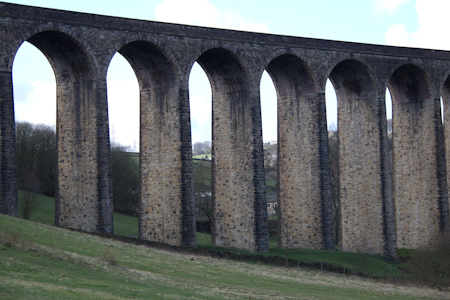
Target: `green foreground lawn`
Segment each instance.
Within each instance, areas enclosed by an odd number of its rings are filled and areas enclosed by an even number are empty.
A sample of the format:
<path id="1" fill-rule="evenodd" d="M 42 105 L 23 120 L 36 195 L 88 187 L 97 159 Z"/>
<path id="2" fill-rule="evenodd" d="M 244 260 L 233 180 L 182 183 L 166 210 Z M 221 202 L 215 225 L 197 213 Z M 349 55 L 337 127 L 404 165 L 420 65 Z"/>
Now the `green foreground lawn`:
<path id="1" fill-rule="evenodd" d="M 396 286 L 362 278 L 314 270 L 269 266 L 256 263 L 246 263 L 189 254 L 160 250 L 118 242 L 47 225 L 0 215 L 0 299 L 204 299 L 448 299 L 448 294 L 404 284 Z M 319 261 L 370 269 L 373 276 L 377 272 L 382 275 L 391 272 L 398 274 L 397 264 L 376 256 L 325 251 L 299 250 L 288 252 L 291 257 L 304 261 Z M 115 214 L 115 233 L 129 236 L 137 236 L 137 218 Z M 39 210 L 31 218 L 36 221 L 53 225 L 53 216 L 47 216 L 54 212 L 54 199 L 44 197 Z M 199 247 L 222 250 L 211 246 L 210 235 L 197 233 Z M 284 250 L 273 248 L 267 255 L 285 255 Z M 226 251 L 246 252 L 232 249 Z"/>
<path id="2" fill-rule="evenodd" d="M 120 242 L 2 215 L 0 221 L 0 299 L 250 299 L 445 299 L 446 293 L 409 286 L 395 286 L 360 278 L 317 271 L 308 271 L 297 268 L 277 267 L 247 263 L 154 249 Z"/>
<path id="3" fill-rule="evenodd" d="M 371 277 L 376 277 L 403 278 L 404 276 L 399 269 L 399 267 L 406 267 L 393 260 L 383 257 L 359 253 L 350 253 L 335 251 L 313 250 L 305 249 L 291 250 L 286 253 L 286 250 L 277 248 L 276 238 L 270 238 L 270 251 L 267 253 L 259 253 L 257 255 L 286 257 L 308 263 L 313 262 L 319 262 L 332 264 L 338 266 L 344 267 L 354 273 L 362 273 Z M 138 236 L 138 219 L 135 217 L 114 213 L 114 228 L 115 234 L 135 238 Z M 41 196 L 41 204 L 38 210 L 32 214 L 31 220 L 51 225 L 54 225 L 54 198 Z M 230 251 L 243 254 L 253 255 L 256 254 L 248 251 L 234 249 L 227 249 L 211 246 L 211 239 L 210 235 L 197 232 L 197 242 L 198 246 L 217 251 Z"/>

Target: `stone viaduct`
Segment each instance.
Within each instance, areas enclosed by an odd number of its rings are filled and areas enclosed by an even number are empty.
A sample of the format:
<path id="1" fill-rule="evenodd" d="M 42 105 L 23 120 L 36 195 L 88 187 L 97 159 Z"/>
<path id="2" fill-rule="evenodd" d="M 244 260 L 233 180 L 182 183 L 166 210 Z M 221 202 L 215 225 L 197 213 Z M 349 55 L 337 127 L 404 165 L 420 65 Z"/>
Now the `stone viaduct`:
<path id="1" fill-rule="evenodd" d="M 450 52 L 352 43 L 187 26 L 62 11 L 0 3 L 0 213 L 18 216 L 18 204 L 12 66 L 16 51 L 25 40 L 41 50 L 53 67 L 57 84 L 57 123 L 58 161 L 55 223 L 59 226 L 94 232 L 113 232 L 112 198 L 106 74 L 113 55 L 118 52 L 124 56 L 135 71 L 140 89 L 140 162 L 141 200 L 139 218 L 139 236 L 143 239 L 177 245 L 196 246 L 188 80 L 192 66 L 196 60 L 207 74 L 212 87 L 213 159 L 213 225 L 212 240 L 215 245 L 236 247 L 253 251 L 267 251 L 269 247 L 265 195 L 265 185 L 260 100 L 260 82 L 263 71 L 267 70 L 275 84 L 278 100 L 278 131 L 279 243 L 280 247 L 335 249 L 324 86 L 328 78 L 332 80 L 338 100 L 340 175 L 341 250 L 374 253 L 395 257 L 396 248 L 414 248 L 431 242 L 439 232 L 449 229 L 449 207 L 447 195 L 447 165 L 450 146 L 450 124 L 441 122 L 441 96 L 446 116 L 450 116 Z M 385 100 L 386 86 L 390 90 L 393 100 L 393 165 L 389 159 Z"/>

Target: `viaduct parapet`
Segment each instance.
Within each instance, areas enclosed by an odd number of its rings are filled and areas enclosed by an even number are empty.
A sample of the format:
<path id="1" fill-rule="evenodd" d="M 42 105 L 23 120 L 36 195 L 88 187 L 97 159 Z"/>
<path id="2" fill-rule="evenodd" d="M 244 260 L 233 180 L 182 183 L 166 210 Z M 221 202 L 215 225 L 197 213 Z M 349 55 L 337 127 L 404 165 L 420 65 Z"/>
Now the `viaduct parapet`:
<path id="1" fill-rule="evenodd" d="M 447 164 L 450 144 L 450 125 L 441 122 L 440 98 L 443 98 L 445 117 L 450 115 L 450 52 L 352 43 L 187 26 L 79 13 L 0 3 L 0 213 L 18 216 L 18 204 L 12 66 L 16 52 L 24 41 L 30 42 L 47 57 L 54 70 L 57 84 L 57 113 L 58 171 L 55 221 L 57 225 L 88 231 L 113 232 L 113 218 L 106 76 L 109 64 L 115 52 L 122 54 L 134 69 L 140 88 L 140 165 L 141 195 L 139 218 L 139 237 L 144 239 L 177 245 L 196 246 L 188 80 L 194 62 L 198 62 L 207 74 L 212 88 L 213 213 L 212 244 L 258 251 L 269 251 L 265 191 L 265 183 L 259 83 L 264 70 L 269 73 L 276 87 L 278 100 L 278 151 L 279 247 L 331 249 L 335 247 L 325 100 L 325 85 L 328 78 L 332 80 L 338 99 L 341 249 L 395 256 L 396 247 L 415 248 L 431 242 L 439 232 L 448 229 Z M 393 165 L 389 156 L 385 98 L 387 86 L 393 97 Z"/>

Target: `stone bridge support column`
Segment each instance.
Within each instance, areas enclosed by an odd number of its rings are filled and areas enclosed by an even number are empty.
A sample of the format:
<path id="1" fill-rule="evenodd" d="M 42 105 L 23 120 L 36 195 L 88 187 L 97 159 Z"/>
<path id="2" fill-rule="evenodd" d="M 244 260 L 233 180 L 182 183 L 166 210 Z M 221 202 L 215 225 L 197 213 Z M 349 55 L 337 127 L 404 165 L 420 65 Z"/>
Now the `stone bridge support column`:
<path id="1" fill-rule="evenodd" d="M 335 250 L 333 214 L 333 206 L 331 196 L 331 185 L 327 130 L 324 93 L 302 95 L 299 99 L 282 97 L 278 99 L 278 172 L 279 232 L 278 245 L 283 248 L 303 248 Z"/>
<path id="2" fill-rule="evenodd" d="M 331 195 L 331 184 L 325 104 L 325 93 L 317 93 L 314 77 L 307 66 L 298 58 L 292 55 L 284 55 L 275 59 L 268 65 L 267 70 L 273 80 L 277 90 L 278 122 L 278 205 L 278 245 L 282 248 L 302 248 L 335 250 L 333 215 L 333 207 Z"/>
<path id="3" fill-rule="evenodd" d="M 18 200 L 17 179 L 16 150 L 15 126 L 13 98 L 12 75 L 11 69 L 2 69 L 0 71 L 0 171 L 0 213 L 16 217 L 19 216 Z"/>
<path id="4" fill-rule="evenodd" d="M 445 82 L 444 86 L 442 90 L 442 97 L 444 109 L 444 132 L 445 144 L 444 151 L 445 149 L 446 167 L 447 195 L 447 202 L 444 198 L 441 204 L 441 212 L 440 231 L 450 231 L 450 201 L 448 197 L 448 188 L 450 185 L 450 122 L 450 77 Z"/>
<path id="5" fill-rule="evenodd" d="M 187 86 L 184 90 L 177 87 L 156 87 L 147 89 L 141 89 L 140 95 L 141 99 L 140 154 L 141 202 L 139 224 L 139 235 L 141 239 L 181 246 L 196 246 L 195 219 L 195 213 L 192 182 L 192 158 L 188 95 Z"/>
<path id="6" fill-rule="evenodd" d="M 172 61 L 160 48 L 148 42 L 138 41 L 127 44 L 118 51 L 128 60 L 134 70 L 140 87 L 140 197 L 139 220 L 139 238 L 146 240 L 179 246 L 196 246 L 195 211 L 193 192 L 192 157 L 189 102 L 187 82 L 181 82 Z"/>
<path id="7" fill-rule="evenodd" d="M 370 253 L 396 257 L 394 210 L 391 192 L 387 145 L 387 127 L 384 96 L 377 96 L 378 92 L 373 78 L 362 63 L 352 60 L 348 60 L 337 65 L 330 76 L 336 91 L 338 102 L 339 150 L 341 235 L 340 251 Z"/>
<path id="8" fill-rule="evenodd" d="M 269 250 L 268 235 L 267 212 L 265 196 L 264 169 L 261 116 L 259 100 L 259 84 L 251 86 L 247 77 L 247 72 L 231 53 L 223 49 L 213 49 L 203 54 L 198 60 L 209 78 L 212 86 L 212 144 L 213 166 L 212 174 L 213 204 L 212 243 L 217 246 L 232 247 L 254 251 L 264 252 Z"/>
<path id="9" fill-rule="evenodd" d="M 89 232 L 98 232 L 113 233 L 113 211 L 111 189 L 111 180 L 109 138 L 106 92 L 106 79 L 85 79 L 66 82 L 57 81 L 57 139 L 58 143 L 57 154 L 58 159 L 56 201 L 56 225 L 63 227 L 78 229 Z"/>
<path id="10" fill-rule="evenodd" d="M 444 230 L 448 225 L 448 206 L 443 128 L 441 118 L 440 98 L 434 97 L 433 90 L 425 73 L 415 65 L 404 65 L 395 71 L 391 78 L 389 85 L 393 101 L 393 124 L 394 196 L 396 208 L 397 236 L 398 247 L 414 249 L 422 246 L 426 246 L 435 241 L 439 232 Z"/>

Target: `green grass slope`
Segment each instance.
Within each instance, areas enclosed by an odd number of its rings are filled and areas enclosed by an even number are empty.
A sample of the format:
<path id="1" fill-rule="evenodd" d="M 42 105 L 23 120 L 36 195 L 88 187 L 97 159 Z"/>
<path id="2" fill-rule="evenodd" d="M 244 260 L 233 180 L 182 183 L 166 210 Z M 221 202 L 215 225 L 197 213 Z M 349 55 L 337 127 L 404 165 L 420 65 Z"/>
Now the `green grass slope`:
<path id="1" fill-rule="evenodd" d="M 38 200 L 39 202 L 38 209 L 31 214 L 30 220 L 33 221 L 49 225 L 54 225 L 55 206 L 55 202 L 54 198 L 41 195 L 38 195 Z M 131 216 L 118 213 L 114 213 L 114 230 L 115 234 L 124 236 L 133 237 L 137 237 L 138 233 L 138 221 L 137 217 L 133 217 Z M 19 190 L 19 204 L 23 199 L 23 191 Z"/>
<path id="2" fill-rule="evenodd" d="M 378 256 L 360 253 L 352 253 L 333 251 L 299 249 L 286 251 L 286 250 L 277 248 L 276 237 L 270 238 L 270 251 L 266 253 L 253 253 L 249 251 L 211 246 L 211 235 L 197 232 L 197 243 L 199 248 L 230 253 L 235 253 L 244 256 L 253 256 L 257 255 L 275 257 L 280 257 L 285 259 L 287 254 L 289 259 L 296 261 L 307 263 L 321 263 L 341 267 L 353 273 L 363 274 L 371 277 L 388 278 L 398 278 L 402 279 L 405 275 L 401 273 L 399 267 L 405 268 L 405 266 L 393 260 Z M 116 235 L 136 238 L 138 235 L 138 221 L 137 217 L 114 213 L 114 231 Z M 31 215 L 31 220 L 50 225 L 54 225 L 54 198 L 39 196 L 40 202 L 39 209 Z M 19 190 L 19 201 L 22 201 L 22 192 Z M 401 253 L 404 257 L 406 254 Z"/>
<path id="3" fill-rule="evenodd" d="M 275 267 L 179 253 L 175 251 L 166 251 L 128 244 L 38 223 L 0 215 L 0 299 L 207 299 L 446 299 L 448 294 L 432 290 L 410 286 L 397 286 L 379 283 L 365 279 L 316 271 L 306 271 L 296 268 Z"/>

